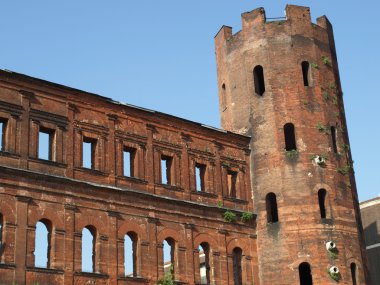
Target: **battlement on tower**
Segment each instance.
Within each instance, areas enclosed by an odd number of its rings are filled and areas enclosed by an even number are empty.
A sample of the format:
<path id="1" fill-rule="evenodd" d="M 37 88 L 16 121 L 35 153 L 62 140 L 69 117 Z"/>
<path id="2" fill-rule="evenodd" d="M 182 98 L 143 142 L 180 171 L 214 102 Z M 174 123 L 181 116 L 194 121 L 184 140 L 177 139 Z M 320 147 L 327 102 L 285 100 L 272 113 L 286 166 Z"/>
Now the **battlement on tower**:
<path id="1" fill-rule="evenodd" d="M 242 26 L 241 30 L 234 34 L 232 27 L 223 25 L 215 37 L 215 41 L 217 46 L 226 42 L 229 44 L 239 42 L 253 35 L 257 38 L 261 38 L 262 35 L 269 36 L 280 32 L 284 32 L 290 34 L 312 34 L 316 31 L 321 31 L 332 30 L 331 24 L 326 16 L 322 16 L 318 18 L 316 23 L 312 22 L 310 11 L 309 7 L 293 5 L 287 5 L 285 8 L 285 17 L 267 18 L 266 15 L 265 9 L 261 7 L 241 14 Z"/>

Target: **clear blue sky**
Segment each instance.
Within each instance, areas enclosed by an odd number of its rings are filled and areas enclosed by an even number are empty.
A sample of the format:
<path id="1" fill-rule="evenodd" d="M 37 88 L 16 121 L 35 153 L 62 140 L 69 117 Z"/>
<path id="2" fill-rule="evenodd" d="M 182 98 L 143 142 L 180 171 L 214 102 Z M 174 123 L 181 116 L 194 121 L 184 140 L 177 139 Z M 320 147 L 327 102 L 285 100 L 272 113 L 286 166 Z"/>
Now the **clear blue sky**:
<path id="1" fill-rule="evenodd" d="M 345 104 L 360 200 L 364 200 L 380 195 L 380 177 L 378 173 L 380 154 L 376 144 L 380 141 L 379 115 L 380 98 L 376 85 L 379 76 L 380 57 L 378 53 L 379 45 L 378 14 L 380 10 L 380 2 L 375 0 L 351 1 L 291 1 L 205 0 L 161 0 L 115 1 L 83 0 L 49 1 L 45 0 L 27 1 L 12 0 L 0 2 L 0 32 L 1 36 L 0 53 L 0 68 L 7 69 L 92 92 L 124 102 L 160 111 L 218 127 L 219 122 L 215 60 L 213 38 L 223 24 L 230 25 L 237 31 L 241 28 L 240 13 L 262 6 L 266 9 L 267 17 L 283 16 L 286 3 L 310 6 L 313 19 L 326 13 L 334 27 Z"/>

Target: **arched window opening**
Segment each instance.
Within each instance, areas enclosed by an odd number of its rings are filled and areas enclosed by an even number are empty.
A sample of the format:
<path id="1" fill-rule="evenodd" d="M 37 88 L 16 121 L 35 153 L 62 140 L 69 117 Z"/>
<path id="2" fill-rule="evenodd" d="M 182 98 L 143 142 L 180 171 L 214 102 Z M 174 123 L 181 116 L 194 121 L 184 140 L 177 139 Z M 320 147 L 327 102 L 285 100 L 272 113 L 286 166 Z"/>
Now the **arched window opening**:
<path id="1" fill-rule="evenodd" d="M 35 239 L 35 248 L 34 252 L 35 258 L 35 267 L 44 268 L 50 268 L 51 236 L 51 222 L 46 219 L 38 221 L 36 224 Z"/>
<path id="2" fill-rule="evenodd" d="M 278 213 L 277 206 L 276 195 L 273 193 L 268 193 L 266 197 L 266 203 L 267 221 L 269 223 L 274 223 L 278 222 Z"/>
<path id="3" fill-rule="evenodd" d="M 326 199 L 327 193 L 325 189 L 320 189 L 318 192 L 318 197 L 320 213 L 321 218 L 324 219 L 327 217 L 326 212 L 326 207 L 325 202 L 326 204 Z"/>
<path id="4" fill-rule="evenodd" d="M 226 88 L 225 82 L 224 84 L 223 82 L 222 87 L 223 92 L 225 92 Z"/>
<path id="5" fill-rule="evenodd" d="M 2 255 L 3 249 L 3 222 L 4 224 L 3 220 L 3 217 L 0 213 L 0 256 Z"/>
<path id="6" fill-rule="evenodd" d="M 96 243 L 96 229 L 92 226 L 86 226 L 82 231 L 82 272 L 95 272 L 95 259 L 96 253 L 95 249 Z"/>
<path id="7" fill-rule="evenodd" d="M 168 238 L 164 240 L 163 244 L 164 268 L 164 272 L 171 271 L 172 276 L 174 274 L 175 260 L 175 240 L 171 238 Z"/>
<path id="8" fill-rule="evenodd" d="M 128 232 L 124 237 L 124 262 L 125 276 L 137 276 L 137 240 L 138 242 L 137 235 L 133 232 Z"/>
<path id="9" fill-rule="evenodd" d="M 210 284 L 210 248 L 208 243 L 201 243 L 199 247 L 199 259 L 200 269 L 199 267 L 201 279 L 201 284 Z"/>
<path id="10" fill-rule="evenodd" d="M 350 267 L 351 271 L 352 283 L 353 285 L 357 285 L 359 284 L 358 280 L 357 271 L 357 267 L 355 263 L 351 263 Z"/>
<path id="11" fill-rule="evenodd" d="M 299 265 L 299 273 L 300 285 L 311 285 L 313 284 L 311 271 L 309 263 L 304 262 Z"/>
<path id="12" fill-rule="evenodd" d="M 253 73 L 254 79 L 255 93 L 261 96 L 264 94 L 265 90 L 264 74 L 262 66 L 259 65 L 254 68 Z"/>
<path id="13" fill-rule="evenodd" d="M 303 61 L 301 65 L 302 67 L 302 72 L 303 76 L 304 86 L 309 86 L 309 84 L 311 80 L 310 79 L 310 66 L 309 62 L 305 61 Z"/>
<path id="14" fill-rule="evenodd" d="M 242 285 L 242 249 L 237 247 L 233 250 L 232 254 L 233 262 L 233 269 L 234 285 Z"/>
<path id="15" fill-rule="evenodd" d="M 337 135 L 336 128 L 333 126 L 332 125 L 330 129 L 331 133 L 331 136 L 333 149 L 334 153 L 338 153 L 337 142 Z"/>
<path id="16" fill-rule="evenodd" d="M 292 123 L 288 123 L 284 125 L 284 129 L 285 145 L 285 150 L 288 151 L 296 150 L 297 148 L 296 146 L 295 131 L 294 125 Z"/>

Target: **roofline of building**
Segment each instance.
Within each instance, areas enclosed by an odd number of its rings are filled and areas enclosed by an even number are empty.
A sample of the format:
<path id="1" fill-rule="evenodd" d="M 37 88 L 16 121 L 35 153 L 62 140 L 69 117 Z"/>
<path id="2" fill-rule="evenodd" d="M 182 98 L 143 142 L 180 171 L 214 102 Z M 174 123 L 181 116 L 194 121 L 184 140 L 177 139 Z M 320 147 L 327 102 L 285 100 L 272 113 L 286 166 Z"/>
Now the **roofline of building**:
<path id="1" fill-rule="evenodd" d="M 252 137 L 236 133 L 225 130 L 197 122 L 179 117 L 170 114 L 157 111 L 141 107 L 136 106 L 131 104 L 116 101 L 111 98 L 100 95 L 71 87 L 31 76 L 5 69 L 0 69 L 0 75 L 11 76 L 17 79 L 21 79 L 33 83 L 37 82 L 37 83 L 64 90 L 78 93 L 82 93 L 87 95 L 92 96 L 103 101 L 111 104 L 124 106 L 126 107 L 144 112 L 162 116 L 171 119 L 179 120 L 199 127 L 207 129 L 214 132 L 221 133 L 234 136 L 243 139 L 249 139 Z"/>
<path id="2" fill-rule="evenodd" d="M 380 204 L 380 197 L 377 197 L 370 199 L 366 201 L 361 202 L 359 203 L 360 207 L 360 209 L 366 208 L 372 206 L 379 204 Z"/>

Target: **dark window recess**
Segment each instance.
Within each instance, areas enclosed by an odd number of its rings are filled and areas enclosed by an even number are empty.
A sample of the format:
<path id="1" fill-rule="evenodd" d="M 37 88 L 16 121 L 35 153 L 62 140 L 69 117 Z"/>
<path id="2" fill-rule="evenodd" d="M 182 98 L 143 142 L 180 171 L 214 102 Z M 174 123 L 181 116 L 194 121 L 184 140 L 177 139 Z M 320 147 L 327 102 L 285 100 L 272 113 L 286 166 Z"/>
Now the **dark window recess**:
<path id="1" fill-rule="evenodd" d="M 171 169 L 172 171 L 172 161 L 173 161 L 172 157 L 162 155 L 161 158 L 161 183 L 164 184 L 168 184 L 168 185 L 172 184 Z"/>
<path id="2" fill-rule="evenodd" d="M 302 70 L 304 86 L 309 86 L 310 80 L 310 66 L 309 62 L 305 61 L 303 61 L 301 65 L 302 66 Z"/>
<path id="3" fill-rule="evenodd" d="M 227 179 L 228 193 L 229 197 L 234 198 L 238 197 L 237 196 L 236 190 L 237 172 L 232 171 L 228 171 L 227 174 Z"/>
<path id="4" fill-rule="evenodd" d="M 326 214 L 326 207 L 325 202 L 326 204 L 326 199 L 327 193 L 325 189 L 320 189 L 318 192 L 318 199 L 319 203 L 320 215 L 322 219 L 325 219 L 327 215 Z"/>
<path id="5" fill-rule="evenodd" d="M 82 231 L 82 272 L 89 272 L 91 273 L 96 272 L 95 270 L 96 246 L 96 229 L 92 226 L 86 226 Z"/>
<path id="6" fill-rule="evenodd" d="M 297 149 L 296 145 L 295 130 L 294 126 L 292 123 L 288 123 L 284 125 L 284 129 L 285 145 L 285 150 L 288 151 L 296 150 Z"/>
<path id="7" fill-rule="evenodd" d="M 308 263 L 304 262 L 299 265 L 299 273 L 300 285 L 313 285 L 312 276 L 310 266 Z"/>
<path id="8" fill-rule="evenodd" d="M 259 65 L 254 68 L 253 73 L 254 81 L 255 93 L 261 96 L 264 94 L 265 90 L 265 85 L 263 67 Z"/>
<path id="9" fill-rule="evenodd" d="M 224 82 L 222 85 L 222 87 L 223 93 L 226 89 L 226 86 Z"/>
<path id="10" fill-rule="evenodd" d="M 200 164 L 196 164 L 195 167 L 195 175 L 196 187 L 196 191 L 202 192 L 205 191 L 205 181 L 206 165 Z"/>
<path id="11" fill-rule="evenodd" d="M 135 172 L 135 162 L 136 150 L 131 148 L 124 148 L 123 153 L 123 175 L 129 177 L 135 177 L 136 173 Z"/>
<path id="12" fill-rule="evenodd" d="M 93 169 L 95 169 L 96 150 L 97 140 L 95 139 L 85 137 L 83 138 L 82 153 L 82 166 L 86 168 Z"/>
<path id="13" fill-rule="evenodd" d="M 52 227 L 50 221 L 44 219 L 39 221 L 36 225 L 35 240 L 35 248 L 34 252 L 35 258 L 35 267 L 44 268 L 49 268 L 50 266 L 51 239 L 51 231 Z"/>
<path id="14" fill-rule="evenodd" d="M 331 133 L 331 136 L 333 149 L 334 153 L 338 153 L 337 142 L 337 135 L 336 128 L 333 126 L 332 125 L 330 129 Z"/>
<path id="15" fill-rule="evenodd" d="M 355 263 L 351 263 L 350 267 L 351 271 L 352 283 L 354 285 L 358 285 L 357 274 L 357 267 Z"/>
<path id="16" fill-rule="evenodd" d="M 0 133 L 1 131 L 0 138 L 0 151 L 4 151 L 5 149 L 6 139 L 6 135 L 7 121 L 3 120 L 0 119 Z"/>
<path id="17" fill-rule="evenodd" d="M 54 160 L 53 157 L 54 137 L 54 130 L 44 128 L 40 128 L 39 132 L 38 143 L 38 157 L 39 159 L 50 160 Z"/>
<path id="18" fill-rule="evenodd" d="M 236 249 L 235 247 L 232 253 L 233 263 L 233 271 L 234 285 L 242 285 L 242 249 L 237 247 Z"/>
<path id="19" fill-rule="evenodd" d="M 174 274 L 175 254 L 175 240 L 169 237 L 170 238 L 165 239 L 163 243 L 164 270 L 166 273 L 169 269 L 170 270 L 172 275 Z"/>
<path id="20" fill-rule="evenodd" d="M 266 204 L 267 222 L 270 223 L 274 223 L 278 222 L 278 211 L 277 206 L 276 195 L 273 193 L 268 193 L 266 197 Z"/>
<path id="21" fill-rule="evenodd" d="M 200 244 L 199 249 L 199 259 L 200 269 L 199 267 L 201 278 L 201 284 L 210 284 L 210 248 L 208 243 L 205 242 Z M 203 277 L 202 275 L 203 272 Z"/>
<path id="22" fill-rule="evenodd" d="M 124 262 L 125 276 L 129 276 L 133 277 L 137 276 L 137 245 L 138 241 L 137 234 L 133 232 L 130 232 L 124 236 Z"/>

